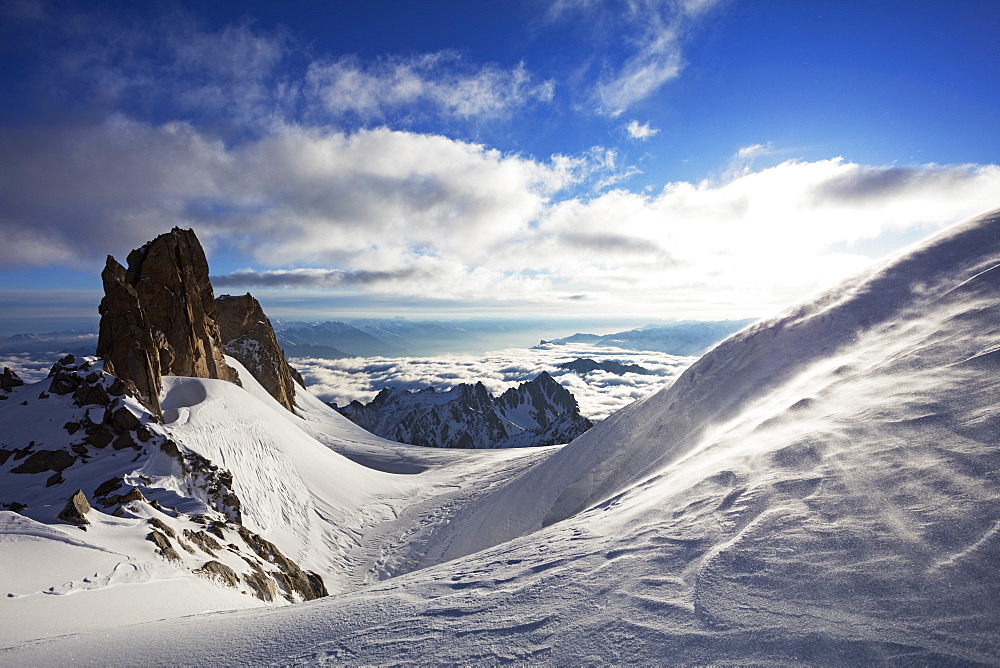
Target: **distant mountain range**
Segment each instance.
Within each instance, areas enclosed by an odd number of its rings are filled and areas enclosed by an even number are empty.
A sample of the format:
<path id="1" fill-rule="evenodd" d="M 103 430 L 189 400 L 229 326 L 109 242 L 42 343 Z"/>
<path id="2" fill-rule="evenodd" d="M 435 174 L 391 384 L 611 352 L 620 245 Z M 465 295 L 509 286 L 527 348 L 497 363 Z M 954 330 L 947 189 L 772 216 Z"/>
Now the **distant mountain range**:
<path id="1" fill-rule="evenodd" d="M 47 353 L 60 354 L 93 355 L 97 344 L 98 334 L 96 330 L 76 329 L 39 334 L 35 333 L 17 334 L 12 336 L 0 337 L 0 353 L 19 353 L 38 354 Z"/>
<path id="2" fill-rule="evenodd" d="M 510 346 L 519 333 L 523 339 L 532 331 L 542 331 L 542 324 L 531 322 L 490 321 L 412 321 L 400 318 L 303 323 L 274 320 L 274 326 L 279 341 L 288 356 L 336 359 L 345 357 L 398 356 L 427 356 L 445 353 L 478 352 Z M 655 325 L 604 335 L 580 333 L 558 339 L 542 340 L 541 344 L 564 344 L 581 343 L 637 350 L 648 350 L 683 356 L 700 355 L 719 342 L 753 322 L 747 319 L 703 322 L 684 321 L 662 325 Z"/>
<path id="3" fill-rule="evenodd" d="M 709 321 L 683 321 L 666 325 L 651 325 L 642 328 L 604 335 L 577 333 L 570 336 L 546 341 L 541 341 L 539 345 L 583 343 L 598 346 L 616 347 L 625 349 L 657 351 L 680 356 L 696 356 L 701 355 L 718 343 L 753 323 L 753 319 Z"/>
<path id="4" fill-rule="evenodd" d="M 552 325 L 533 321 L 499 320 L 417 321 L 400 318 L 358 319 L 348 321 L 298 322 L 275 320 L 274 325 L 279 340 L 289 357 L 312 357 L 334 359 L 345 357 L 397 356 L 430 356 L 449 353 L 478 353 L 510 347 L 526 347 L 539 336 L 552 331 Z"/>
<path id="5" fill-rule="evenodd" d="M 591 421 L 581 415 L 575 397 L 544 371 L 535 378 L 494 397 L 482 383 L 462 384 L 440 392 L 431 387 L 416 392 L 392 388 L 383 389 L 368 405 L 355 401 L 344 407 L 333 407 L 361 427 L 381 437 L 403 443 L 444 448 L 502 448 L 549 445 L 569 442 L 592 427 Z"/>
<path id="6" fill-rule="evenodd" d="M 516 342 L 544 329 L 541 323 L 524 321 L 413 321 L 400 318 L 386 319 L 360 319 L 348 321 L 296 322 L 272 320 L 277 340 L 288 357 L 305 357 L 318 358 L 426 356 L 448 353 L 474 353 L 514 346 Z M 557 339 L 543 340 L 542 344 L 564 344 L 581 343 L 637 350 L 650 350 L 685 356 L 700 355 L 717 343 L 750 324 L 753 320 L 730 320 L 710 322 L 685 321 L 663 325 L 656 325 L 604 335 L 579 333 Z M 97 331 L 79 329 L 38 334 L 34 333 L 0 337 L 0 353 L 56 353 L 82 355 L 93 354 L 98 336 Z"/>

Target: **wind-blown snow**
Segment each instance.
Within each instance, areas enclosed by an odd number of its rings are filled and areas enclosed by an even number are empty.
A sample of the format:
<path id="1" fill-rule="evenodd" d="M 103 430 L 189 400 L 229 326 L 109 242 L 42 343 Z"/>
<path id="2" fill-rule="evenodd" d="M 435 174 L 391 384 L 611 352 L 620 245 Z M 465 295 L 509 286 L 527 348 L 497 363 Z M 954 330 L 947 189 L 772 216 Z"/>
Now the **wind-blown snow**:
<path id="1" fill-rule="evenodd" d="M 569 665 L 596 663 L 815 663 L 845 665 L 880 663 L 999 663 L 1000 645 L 996 622 L 1000 547 L 1000 211 L 948 230 L 910 253 L 735 336 L 708 353 L 669 387 L 616 413 L 573 443 L 512 458 L 511 451 L 419 452 L 366 437 L 304 397 L 301 430 L 350 458 L 386 468 L 412 466 L 410 475 L 367 476 L 392 500 L 389 521 L 363 538 L 359 554 L 378 545 L 369 580 L 401 575 L 348 593 L 285 608 L 208 615 L 40 640 L 2 649 L 2 663 L 72 661 L 191 663 L 444 663 L 548 662 Z M 288 456 L 314 498 L 323 498 L 299 466 L 308 463 L 297 445 Z M 351 492 L 329 502 L 370 504 Z"/>

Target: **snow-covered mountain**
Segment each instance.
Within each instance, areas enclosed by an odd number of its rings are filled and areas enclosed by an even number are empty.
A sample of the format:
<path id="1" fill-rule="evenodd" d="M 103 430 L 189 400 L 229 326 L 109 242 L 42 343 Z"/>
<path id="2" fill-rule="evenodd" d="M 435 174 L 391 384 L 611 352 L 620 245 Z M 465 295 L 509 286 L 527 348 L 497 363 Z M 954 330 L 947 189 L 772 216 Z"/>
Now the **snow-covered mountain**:
<path id="1" fill-rule="evenodd" d="M 653 350 L 681 356 L 693 356 L 700 355 L 725 338 L 751 324 L 754 320 L 728 320 L 726 321 L 687 321 L 664 325 L 651 325 L 641 328 L 604 335 L 579 333 L 566 337 L 541 342 L 545 344 L 587 343 L 599 346 L 608 346 L 633 350 Z"/>
<path id="2" fill-rule="evenodd" d="M 373 434 L 402 443 L 443 448 L 504 448 L 551 445 L 569 442 L 591 427 L 592 423 L 581 415 L 575 398 L 545 371 L 535 378 L 494 397 L 481 382 L 458 385 L 446 391 L 436 391 L 432 386 L 416 392 L 392 388 L 383 389 L 368 405 L 355 401 L 342 408 L 333 407 L 352 421 Z"/>
<path id="3" fill-rule="evenodd" d="M 264 602 L 179 568 L 169 572 L 143 537 L 126 533 L 125 520 L 92 508 L 87 532 L 52 519 L 66 502 L 2 513 L 0 586 L 17 596 L 1 598 L 0 663 L 12 665 L 78 662 L 188 664 L 404 663 L 687 664 L 1000 664 L 1000 636 L 996 622 L 1000 552 L 1000 217 L 1000 210 L 948 230 L 918 248 L 721 343 L 662 391 L 619 411 L 564 447 L 468 451 L 409 447 L 372 437 L 300 389 L 294 414 L 276 404 L 255 382 L 164 377 L 164 435 L 231 473 L 244 524 L 305 569 L 320 574 L 332 595 L 292 606 L 180 617 L 195 612 Z M 7 435 L 10 415 L 44 405 L 38 386 L 23 385 L 0 405 L 0 435 Z M 20 440 L 61 428 L 62 414 L 46 412 L 16 423 Z M 97 459 L 62 469 L 68 479 Z M 58 596 L 62 582 L 75 583 L 72 596 Z"/>

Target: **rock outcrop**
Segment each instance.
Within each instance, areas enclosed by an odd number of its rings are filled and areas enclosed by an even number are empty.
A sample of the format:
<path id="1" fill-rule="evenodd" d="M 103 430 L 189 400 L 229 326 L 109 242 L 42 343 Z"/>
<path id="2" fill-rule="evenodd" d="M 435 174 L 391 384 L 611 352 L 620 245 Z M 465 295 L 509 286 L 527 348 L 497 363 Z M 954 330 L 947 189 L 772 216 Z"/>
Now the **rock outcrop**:
<path id="1" fill-rule="evenodd" d="M 10 393 L 14 387 L 24 386 L 24 382 L 17 375 L 13 370 L 5 366 L 1 375 L 0 373 L 0 392 Z"/>
<path id="2" fill-rule="evenodd" d="M 83 491 L 79 490 L 71 496 L 63 510 L 59 513 L 58 518 L 64 521 L 81 526 L 89 524 L 89 520 L 85 517 L 86 513 L 90 511 L 91 507 Z"/>
<path id="3" fill-rule="evenodd" d="M 391 388 L 383 389 L 368 405 L 355 401 L 337 410 L 363 428 L 383 438 L 416 445 L 455 448 L 502 448 L 549 445 L 569 442 L 592 427 L 591 421 L 581 415 L 575 397 L 547 373 L 543 372 L 537 377 L 494 398 L 482 383 L 459 385 L 447 391 L 439 392 L 430 387 L 414 392 Z"/>
<path id="4" fill-rule="evenodd" d="M 120 378 L 134 382 L 144 403 L 155 413 L 160 414 L 158 398 L 161 387 L 160 376 L 170 375 L 220 379 L 238 382 L 237 374 L 224 363 L 224 350 L 215 317 L 216 304 L 204 252 L 193 231 L 176 228 L 129 254 L 127 270 L 110 255 L 102 275 L 105 291 L 99 310 L 101 317 L 97 354 L 113 364 L 115 372 Z"/>
<path id="5" fill-rule="evenodd" d="M 248 293 L 242 296 L 223 295 L 217 298 L 215 316 L 226 352 L 245 366 L 270 395 L 289 410 L 293 410 L 295 395 L 295 382 L 305 387 L 301 377 L 287 362 L 272 326 L 257 300 Z"/>

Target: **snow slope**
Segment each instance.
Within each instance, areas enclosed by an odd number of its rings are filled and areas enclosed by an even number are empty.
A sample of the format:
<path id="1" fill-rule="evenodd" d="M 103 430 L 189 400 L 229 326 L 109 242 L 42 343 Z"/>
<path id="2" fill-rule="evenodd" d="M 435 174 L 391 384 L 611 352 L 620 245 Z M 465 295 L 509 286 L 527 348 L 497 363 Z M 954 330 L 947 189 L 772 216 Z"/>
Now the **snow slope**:
<path id="1" fill-rule="evenodd" d="M 35 641 L 0 649 L 2 664 L 90 661 L 102 663 L 491 663 L 514 661 L 576 665 L 592 663 L 1000 664 L 997 613 L 1000 591 L 1000 374 L 1000 211 L 948 231 L 905 255 L 773 319 L 738 334 L 708 353 L 673 385 L 609 418 L 567 447 L 538 451 L 510 466 L 513 451 L 421 452 L 367 439 L 319 409 L 304 418 L 308 429 L 360 462 L 424 469 L 405 478 L 426 481 L 438 491 L 405 507 L 388 525 L 393 537 L 382 541 L 382 575 L 405 574 L 344 594 L 289 607 L 206 615 Z M 505 474 L 474 485 L 472 471 L 506 466 Z M 440 492 L 448 477 L 471 485 L 451 496 Z"/>
<path id="2" fill-rule="evenodd" d="M 210 489 L 217 479 L 189 475 L 155 440 L 135 448 L 71 448 L 84 454 L 59 473 L 63 481 L 51 487 L 45 484 L 52 471 L 21 475 L 10 471 L 30 459 L 15 449 L 27 444 L 35 450 L 67 450 L 81 439 L 64 426 L 88 417 L 101 424 L 105 408 L 75 406 L 73 396 L 48 393 L 49 379 L 15 388 L 0 404 L 0 445 L 15 448 L 14 456 L 4 455 L 0 500 L 28 505 L 20 514 L 0 510 L 0 616 L 11 621 L 0 626 L 0 645 L 88 630 L 102 631 L 126 624 L 209 611 L 263 606 L 247 587 L 233 589 L 196 573 L 211 559 L 239 572 L 246 572 L 246 558 L 256 561 L 253 551 L 205 550 L 187 534 L 206 529 L 193 518 L 213 515 L 215 504 Z M 231 488 L 241 501 L 242 525 L 273 543 L 302 568 L 319 573 L 330 593 L 344 592 L 411 567 L 423 556 L 412 548 L 420 533 L 411 522 L 396 522 L 397 515 L 415 519 L 418 527 L 446 520 L 440 509 L 472 502 L 478 489 L 462 490 L 464 480 L 471 478 L 482 484 L 500 478 L 552 450 L 536 449 L 505 457 L 440 459 L 404 455 L 412 447 L 388 443 L 363 431 L 305 391 L 298 399 L 299 413 L 293 416 L 272 398 L 235 359 L 226 359 L 241 376 L 243 388 L 220 380 L 164 377 L 161 399 L 165 423 L 160 427 L 134 398 L 120 399 L 159 440 L 167 434 L 181 450 L 232 474 Z M 95 506 L 95 489 L 116 476 L 139 489 L 152 504 L 131 502 L 122 518 L 108 514 L 118 505 Z M 86 516 L 90 524 L 82 530 L 55 517 L 76 489 L 84 490 L 93 506 Z M 176 559 L 164 558 L 150 540 L 151 524 L 175 537 Z M 221 527 L 216 535 L 222 545 L 243 542 L 231 527 Z M 388 458 L 402 457 L 406 466 L 377 465 Z M 365 466 L 337 453 L 333 447 L 351 451 Z M 91 358 L 86 374 L 103 366 Z M 109 387 L 114 377 L 96 381 Z M 285 603 L 280 596 L 266 603 Z"/>

